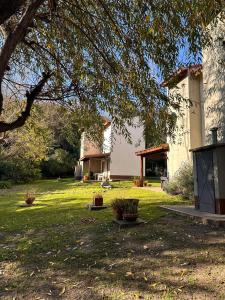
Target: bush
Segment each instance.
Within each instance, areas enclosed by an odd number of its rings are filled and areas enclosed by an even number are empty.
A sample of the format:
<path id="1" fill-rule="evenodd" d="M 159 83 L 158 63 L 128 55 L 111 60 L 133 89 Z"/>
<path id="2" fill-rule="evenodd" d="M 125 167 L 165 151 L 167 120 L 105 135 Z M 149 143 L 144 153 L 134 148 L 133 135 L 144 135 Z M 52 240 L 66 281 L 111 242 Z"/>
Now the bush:
<path id="1" fill-rule="evenodd" d="M 0 189 L 7 189 L 11 188 L 12 185 L 10 181 L 0 181 Z"/>
<path id="2" fill-rule="evenodd" d="M 35 179 L 39 179 L 41 174 L 40 171 L 39 163 L 24 159 L 16 159 L 12 160 L 3 162 L 0 163 L 0 176 L 1 180 L 11 180 L 17 183 L 30 182 Z"/>
<path id="3" fill-rule="evenodd" d="M 180 168 L 175 176 L 172 180 L 165 184 L 165 189 L 168 193 L 173 195 L 182 194 L 185 198 L 189 199 L 193 199 L 194 187 L 193 171 L 193 167 L 188 163 L 184 163 Z"/>
<path id="4" fill-rule="evenodd" d="M 49 159 L 42 162 L 41 165 L 41 171 L 43 176 L 52 178 L 61 176 L 59 177 L 73 176 L 74 174 L 74 168 L 75 162 L 73 156 L 68 152 L 62 149 L 57 149 L 49 158 Z"/>

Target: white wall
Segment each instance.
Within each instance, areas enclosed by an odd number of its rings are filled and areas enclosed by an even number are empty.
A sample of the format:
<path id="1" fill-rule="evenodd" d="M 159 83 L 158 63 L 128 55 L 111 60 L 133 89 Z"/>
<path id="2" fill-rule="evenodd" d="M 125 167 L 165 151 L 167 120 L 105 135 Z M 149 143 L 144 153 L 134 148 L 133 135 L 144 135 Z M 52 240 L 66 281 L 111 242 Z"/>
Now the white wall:
<path id="1" fill-rule="evenodd" d="M 111 136 L 112 132 L 112 125 L 108 126 L 104 131 L 103 138 L 103 153 L 109 153 L 111 152 L 112 142 Z"/>
<path id="2" fill-rule="evenodd" d="M 111 154 L 110 171 L 110 175 L 136 176 L 140 176 L 140 157 L 135 156 L 135 152 L 141 150 L 145 149 L 145 142 L 143 136 L 143 127 L 142 125 L 135 128 L 135 127 L 128 126 L 127 128 L 131 135 L 132 140 L 132 144 L 128 143 L 124 136 L 115 133 L 112 127 L 113 142 Z M 135 119 L 134 124 L 138 125 L 137 119 Z"/>
<path id="3" fill-rule="evenodd" d="M 206 138 L 205 143 L 210 145 L 211 141 L 211 136 L 210 129 L 213 127 L 219 127 L 219 142 L 225 142 L 225 47 L 222 42 L 225 41 L 225 19 L 224 22 L 219 21 L 217 25 L 213 24 L 209 25 L 209 29 L 212 33 L 212 44 L 210 47 L 203 49 L 203 87 L 204 95 L 205 104 L 204 102 L 205 118 L 205 134 Z"/>
<path id="4" fill-rule="evenodd" d="M 189 151 L 190 149 L 202 146 L 202 135 L 201 104 L 201 96 L 202 80 L 201 76 L 196 77 L 189 75 L 180 82 L 178 83 L 177 88 L 172 89 L 169 93 L 178 93 L 187 99 L 191 100 L 193 105 L 189 108 L 185 102 L 183 102 L 181 108 L 180 113 L 177 118 L 177 127 L 174 140 L 168 139 L 169 146 L 168 159 L 167 161 L 168 175 L 170 179 L 175 176 L 180 167 L 184 164 L 188 163 L 192 163 L 192 153 Z"/>
<path id="5" fill-rule="evenodd" d="M 82 133 L 81 140 L 80 157 L 82 157 L 86 155 L 98 154 L 102 153 L 101 148 L 88 138 L 85 133 Z"/>

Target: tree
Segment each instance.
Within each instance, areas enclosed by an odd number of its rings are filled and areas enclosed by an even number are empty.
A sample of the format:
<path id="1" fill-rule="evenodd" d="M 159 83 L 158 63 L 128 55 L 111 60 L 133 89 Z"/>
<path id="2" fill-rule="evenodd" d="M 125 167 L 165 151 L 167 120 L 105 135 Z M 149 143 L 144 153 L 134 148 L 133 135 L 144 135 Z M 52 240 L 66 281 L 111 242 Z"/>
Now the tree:
<path id="1" fill-rule="evenodd" d="M 76 118 L 74 120 L 74 114 L 70 111 L 61 106 L 56 103 L 43 103 L 40 107 L 42 111 L 44 122 L 51 133 L 52 137 L 51 144 L 48 145 L 49 150 L 46 158 L 42 161 L 41 165 L 42 175 L 47 177 L 70 176 L 74 174 L 74 167 L 76 163 L 79 158 L 80 150 L 80 132 L 76 124 L 77 123 Z"/>
<path id="2" fill-rule="evenodd" d="M 46 159 L 48 152 L 53 140 L 51 131 L 43 120 L 40 108 L 36 104 L 33 108 L 31 116 L 24 126 L 13 131 L 9 131 L 0 145 L 0 179 L 10 179 L 16 182 L 25 182 L 30 181 L 41 176 L 40 165 L 43 159 Z M 9 115 L 14 118 L 13 111 L 19 108 L 19 103 L 13 103 L 7 100 L 6 104 Z"/>
<path id="3" fill-rule="evenodd" d="M 133 116 L 139 116 L 144 120 L 149 117 L 152 122 L 165 114 L 160 114 L 161 107 L 168 108 L 176 100 L 167 98 L 156 77 L 167 77 L 175 68 L 179 49 L 188 42 L 190 53 L 199 53 L 202 45 L 209 42 L 208 30 L 201 31 L 207 24 L 224 7 L 224 0 L 199 0 L 195 1 L 165 0 L 141 1 L 79 0 L 75 1 L 63 0 L 18 0 L 12 1 L 0 0 L 0 12 L 4 11 L 0 17 L 1 30 L 0 73 L 0 132 L 5 132 L 23 126 L 30 114 L 34 101 L 58 101 L 75 112 L 82 127 L 100 122 L 99 116 L 103 110 L 111 116 L 118 129 L 126 133 L 124 126 L 125 122 L 132 123 Z M 14 120 L 8 120 L 4 114 L 4 94 L 8 94 L 14 99 L 25 99 L 25 105 Z M 173 117 L 168 109 L 164 109 L 169 124 Z"/>
<path id="4" fill-rule="evenodd" d="M 80 139 L 80 134 L 73 117 L 73 113 L 56 103 L 42 103 L 33 105 L 31 116 L 24 126 L 13 131 L 8 132 L 0 145 L 0 178 L 9 179 L 16 181 L 29 181 L 41 176 L 48 177 L 69 176 L 73 175 L 75 163 L 79 157 Z M 15 118 L 14 111 L 19 109 L 20 102 L 16 103 L 9 100 L 5 104 L 10 118 Z"/>

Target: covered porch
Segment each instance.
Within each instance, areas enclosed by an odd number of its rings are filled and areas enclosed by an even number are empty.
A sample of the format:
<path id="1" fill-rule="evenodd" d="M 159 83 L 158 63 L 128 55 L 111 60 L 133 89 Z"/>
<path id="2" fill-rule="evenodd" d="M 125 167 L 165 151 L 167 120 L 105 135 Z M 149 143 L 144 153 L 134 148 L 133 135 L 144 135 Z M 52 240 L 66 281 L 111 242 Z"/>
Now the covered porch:
<path id="1" fill-rule="evenodd" d="M 135 152 L 136 155 L 140 157 L 140 176 L 141 186 L 143 186 L 144 178 L 144 172 L 143 168 L 144 164 L 144 158 L 149 158 L 156 161 L 159 160 L 167 160 L 167 153 L 169 150 L 169 145 L 167 144 L 162 144 L 159 146 L 150 148 L 142 150 Z M 161 175 L 164 176 L 164 174 Z"/>
<path id="2" fill-rule="evenodd" d="M 83 176 L 88 175 L 89 180 L 95 180 L 100 181 L 104 179 L 109 177 L 109 173 L 110 169 L 109 170 L 110 164 L 110 153 L 101 153 L 97 154 L 92 154 L 83 156 L 80 160 L 82 164 L 82 170 Z"/>

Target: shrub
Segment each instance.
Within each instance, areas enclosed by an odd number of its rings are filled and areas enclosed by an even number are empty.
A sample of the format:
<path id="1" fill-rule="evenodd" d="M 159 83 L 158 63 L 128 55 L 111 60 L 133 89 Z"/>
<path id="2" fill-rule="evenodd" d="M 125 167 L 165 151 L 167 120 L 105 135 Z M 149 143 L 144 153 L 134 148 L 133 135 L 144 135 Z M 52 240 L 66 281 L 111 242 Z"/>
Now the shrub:
<path id="1" fill-rule="evenodd" d="M 181 192 L 178 186 L 178 184 L 176 180 L 174 179 L 170 181 L 169 181 L 164 184 L 164 190 L 168 193 L 172 195 L 176 195 L 181 194 Z"/>
<path id="2" fill-rule="evenodd" d="M 0 189 L 7 189 L 11 188 L 12 185 L 10 181 L 0 181 Z"/>
<path id="3" fill-rule="evenodd" d="M 54 153 L 47 159 L 49 160 L 42 161 L 41 166 L 41 171 L 43 176 L 52 178 L 57 177 L 73 176 L 74 174 L 74 167 L 75 163 L 74 158 L 70 153 L 62 149 L 56 149 Z"/>
<path id="4" fill-rule="evenodd" d="M 27 182 L 31 182 L 32 180 L 40 178 L 40 171 L 39 164 L 35 162 L 29 161 L 31 160 L 21 159 L 16 159 L 12 160 L 3 162 L 0 163 L 0 178 L 3 180 L 11 180 L 17 183 Z"/>
<path id="5" fill-rule="evenodd" d="M 175 176 L 172 180 L 165 184 L 165 190 L 170 194 L 174 195 L 178 194 L 182 194 L 185 198 L 190 199 L 194 198 L 193 197 L 194 188 L 193 171 L 193 167 L 188 163 L 184 163 L 177 172 Z"/>

